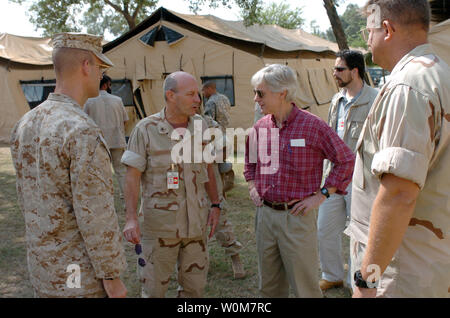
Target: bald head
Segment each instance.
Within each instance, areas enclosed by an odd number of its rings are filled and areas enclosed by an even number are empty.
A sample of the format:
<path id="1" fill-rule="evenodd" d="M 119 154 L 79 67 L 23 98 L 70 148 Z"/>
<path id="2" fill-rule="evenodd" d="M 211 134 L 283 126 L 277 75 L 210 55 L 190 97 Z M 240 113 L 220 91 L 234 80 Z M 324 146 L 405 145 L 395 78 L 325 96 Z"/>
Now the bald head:
<path id="1" fill-rule="evenodd" d="M 93 54 L 86 50 L 81 49 L 69 48 L 64 48 L 56 48 L 53 50 L 52 57 L 55 72 L 58 77 L 65 76 L 69 74 L 75 73 L 78 68 L 82 65 L 83 61 L 87 60 L 91 63 L 94 63 L 94 58 Z"/>
<path id="2" fill-rule="evenodd" d="M 187 82 L 192 81 L 196 82 L 195 78 L 190 74 L 185 72 L 179 71 L 171 73 L 167 76 L 163 84 L 163 88 L 165 100 L 167 101 L 166 93 L 169 91 L 177 92 L 179 88 L 179 85 L 183 85 L 183 83 Z"/>

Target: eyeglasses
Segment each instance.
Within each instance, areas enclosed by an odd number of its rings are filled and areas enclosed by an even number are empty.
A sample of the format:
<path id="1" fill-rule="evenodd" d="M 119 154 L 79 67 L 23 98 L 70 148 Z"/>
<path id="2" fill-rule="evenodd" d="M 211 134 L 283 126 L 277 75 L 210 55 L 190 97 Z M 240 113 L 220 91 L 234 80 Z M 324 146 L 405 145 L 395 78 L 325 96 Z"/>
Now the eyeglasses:
<path id="1" fill-rule="evenodd" d="M 334 67 L 334 70 L 338 72 L 341 72 L 348 69 L 347 67 Z"/>
<path id="2" fill-rule="evenodd" d="M 380 27 L 376 28 L 364 28 L 360 30 L 360 33 L 362 38 L 365 42 L 369 42 L 368 41 L 370 35 L 370 31 L 376 30 L 379 29 L 383 29 Z"/>
<path id="3" fill-rule="evenodd" d="M 265 94 L 263 91 L 259 90 L 253 90 L 254 94 L 258 96 L 258 98 L 263 98 Z"/>

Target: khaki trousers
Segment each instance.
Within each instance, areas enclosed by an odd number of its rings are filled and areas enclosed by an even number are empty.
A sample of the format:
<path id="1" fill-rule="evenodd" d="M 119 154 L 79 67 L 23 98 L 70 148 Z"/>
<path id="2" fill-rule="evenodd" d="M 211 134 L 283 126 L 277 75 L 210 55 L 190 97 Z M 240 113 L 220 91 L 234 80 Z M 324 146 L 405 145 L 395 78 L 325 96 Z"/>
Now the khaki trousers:
<path id="1" fill-rule="evenodd" d="M 170 278 L 174 271 L 175 265 L 177 265 L 178 281 L 179 286 L 178 291 L 178 297 L 189 298 L 202 298 L 207 281 L 208 263 L 208 254 L 205 238 L 198 237 L 187 239 L 175 239 L 159 238 L 142 240 L 143 253 L 139 256 L 145 260 L 145 266 L 138 265 L 138 272 L 142 285 L 142 297 L 147 298 L 161 298 L 165 297 L 169 284 Z"/>
<path id="2" fill-rule="evenodd" d="M 288 298 L 290 285 L 296 297 L 323 297 L 318 282 L 319 264 L 318 260 L 316 210 L 311 211 L 305 216 L 293 216 L 287 211 L 278 211 L 264 205 L 257 208 L 255 231 L 258 255 L 259 289 L 262 297 L 281 297 Z"/>
<path id="3" fill-rule="evenodd" d="M 112 164 L 115 176 L 116 176 L 119 185 L 120 197 L 122 200 L 124 196 L 124 187 L 125 183 L 126 167 L 121 163 L 121 159 L 124 152 L 124 148 L 116 148 L 112 149 L 109 149 L 112 157 Z"/>

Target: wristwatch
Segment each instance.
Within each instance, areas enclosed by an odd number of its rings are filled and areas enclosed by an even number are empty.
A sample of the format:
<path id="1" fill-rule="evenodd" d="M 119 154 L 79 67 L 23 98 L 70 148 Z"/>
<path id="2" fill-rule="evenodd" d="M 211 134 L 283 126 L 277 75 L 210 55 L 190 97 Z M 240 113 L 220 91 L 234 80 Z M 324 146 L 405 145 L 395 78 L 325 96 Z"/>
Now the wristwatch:
<path id="1" fill-rule="evenodd" d="M 374 282 L 368 284 L 363 278 L 361 273 L 360 270 L 357 270 L 354 275 L 354 279 L 355 283 L 356 286 L 362 288 L 377 288 L 378 286 L 378 281 Z"/>
<path id="2" fill-rule="evenodd" d="M 331 197 L 330 196 L 329 192 L 328 191 L 325 187 L 322 187 L 320 190 L 321 193 L 327 198 Z"/>
<path id="3" fill-rule="evenodd" d="M 218 208 L 221 210 L 222 210 L 222 202 L 218 203 L 215 203 L 211 204 L 211 208 L 217 207 Z"/>

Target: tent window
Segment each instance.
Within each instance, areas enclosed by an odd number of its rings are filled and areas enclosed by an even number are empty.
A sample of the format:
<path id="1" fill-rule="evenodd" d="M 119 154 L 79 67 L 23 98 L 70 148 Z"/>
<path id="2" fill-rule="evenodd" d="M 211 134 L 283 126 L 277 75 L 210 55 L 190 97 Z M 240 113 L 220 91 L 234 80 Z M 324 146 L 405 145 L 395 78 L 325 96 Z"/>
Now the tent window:
<path id="1" fill-rule="evenodd" d="M 45 101 L 50 93 L 54 92 L 55 88 L 56 82 L 55 80 L 37 80 L 33 81 L 20 81 L 21 86 L 27 101 L 31 110 L 40 104 Z"/>
<path id="2" fill-rule="evenodd" d="M 235 106 L 234 82 L 233 76 L 231 75 L 225 75 L 223 76 L 205 76 L 201 77 L 202 83 L 204 83 L 208 81 L 214 81 L 216 84 L 216 90 L 220 93 L 227 96 L 230 101 L 231 106 Z"/>
<path id="3" fill-rule="evenodd" d="M 143 43 L 148 45 L 154 47 L 154 42 L 157 41 L 165 41 L 170 45 L 175 43 L 183 39 L 184 37 L 185 36 L 165 26 L 157 26 L 151 30 L 141 37 L 140 36 L 140 41 L 144 42 Z"/>
<path id="4" fill-rule="evenodd" d="M 117 80 L 112 79 L 111 88 L 112 94 L 117 96 L 121 98 L 123 102 L 124 106 L 134 106 L 133 93 L 132 88 L 131 81 L 127 79 Z"/>

